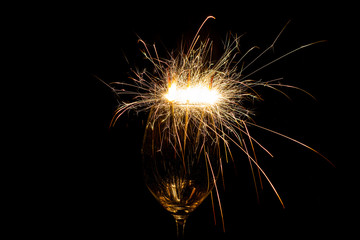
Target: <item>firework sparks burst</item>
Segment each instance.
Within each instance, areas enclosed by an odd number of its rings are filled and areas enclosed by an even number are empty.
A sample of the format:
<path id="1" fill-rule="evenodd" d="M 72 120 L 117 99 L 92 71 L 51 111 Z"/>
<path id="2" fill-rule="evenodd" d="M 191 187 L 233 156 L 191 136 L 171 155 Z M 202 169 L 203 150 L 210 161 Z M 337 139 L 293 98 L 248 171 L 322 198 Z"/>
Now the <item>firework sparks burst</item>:
<path id="1" fill-rule="evenodd" d="M 255 126 L 289 139 L 323 156 L 312 148 L 294 139 L 258 125 L 253 120 L 253 111 L 248 108 L 246 103 L 261 99 L 260 95 L 256 92 L 256 87 L 268 87 L 283 93 L 280 87 L 298 88 L 280 83 L 278 79 L 267 81 L 254 80 L 250 78 L 254 73 L 287 56 L 292 53 L 317 42 L 304 45 L 290 51 L 250 72 L 245 72 L 266 53 L 273 48 L 286 25 L 276 37 L 270 46 L 258 54 L 255 58 L 248 60 L 249 53 L 259 47 L 253 47 L 242 54 L 239 50 L 239 36 L 229 35 L 224 44 L 224 51 L 221 57 L 216 60 L 212 59 L 213 42 L 208 38 L 204 41 L 200 41 L 199 32 L 207 20 L 215 18 L 209 15 L 203 22 L 187 50 L 176 54 L 169 54 L 169 58 L 160 58 L 154 43 L 151 49 L 143 40 L 139 39 L 144 48 L 143 54 L 153 67 L 153 72 L 146 71 L 140 72 L 133 71 L 132 83 L 118 82 L 111 83 L 111 88 L 119 95 L 126 94 L 134 95 L 131 102 L 122 102 L 117 109 L 111 122 L 111 127 L 115 124 L 121 115 L 130 110 L 139 111 L 145 111 L 149 113 L 147 125 L 151 127 L 159 120 L 164 128 L 171 129 L 174 136 L 172 145 L 179 149 L 179 154 L 185 154 L 186 142 L 190 126 L 197 126 L 196 133 L 190 136 L 206 136 L 213 139 L 223 150 L 226 161 L 233 158 L 231 152 L 230 145 L 235 145 L 243 151 L 249 160 L 251 166 L 256 166 L 256 171 L 252 170 L 254 178 L 257 170 L 261 184 L 260 174 L 268 181 L 283 206 L 283 203 L 273 184 L 259 165 L 254 150 L 256 144 L 271 156 L 270 152 L 250 135 L 248 126 Z M 122 90 L 127 87 L 134 90 Z M 244 64 L 246 58 L 248 64 Z"/>

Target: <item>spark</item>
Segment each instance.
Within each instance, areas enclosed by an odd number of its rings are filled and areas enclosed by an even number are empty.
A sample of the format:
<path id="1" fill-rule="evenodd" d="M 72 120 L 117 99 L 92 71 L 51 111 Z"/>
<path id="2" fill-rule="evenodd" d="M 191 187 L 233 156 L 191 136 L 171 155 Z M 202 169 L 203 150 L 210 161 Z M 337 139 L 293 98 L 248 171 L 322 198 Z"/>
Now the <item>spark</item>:
<path id="1" fill-rule="evenodd" d="M 240 36 L 229 34 L 226 38 L 223 55 L 217 60 L 212 59 L 213 42 L 208 38 L 201 42 L 199 32 L 207 20 L 216 18 L 208 16 L 201 25 L 187 50 L 168 54 L 168 58 L 160 58 L 154 43 L 152 53 L 148 44 L 140 38 L 139 41 L 144 47 L 143 53 L 145 57 L 152 65 L 154 71 L 133 71 L 135 76 L 130 78 L 132 83 L 119 82 L 111 83 L 110 86 L 117 95 L 133 95 L 131 102 L 121 102 L 115 113 L 110 125 L 114 126 L 119 117 L 128 111 L 147 112 L 148 116 L 147 126 L 153 126 L 159 119 L 165 128 L 173 130 L 172 144 L 179 155 L 185 154 L 187 136 L 191 130 L 189 124 L 196 126 L 196 134 L 192 133 L 194 143 L 202 147 L 202 143 L 199 139 L 200 135 L 208 138 L 212 138 L 219 148 L 223 149 L 226 161 L 233 158 L 230 145 L 234 145 L 244 152 L 250 163 L 251 169 L 253 164 L 257 167 L 261 189 L 263 185 L 260 175 L 262 175 L 270 185 L 283 207 L 283 202 L 275 187 L 259 164 L 255 151 L 255 145 L 265 151 L 269 156 L 273 156 L 265 147 L 250 135 L 248 127 L 254 126 L 291 140 L 311 150 L 330 162 L 327 158 L 312 148 L 294 139 L 277 132 L 255 124 L 253 119 L 254 113 L 247 105 L 263 99 L 256 89 L 260 87 L 266 87 L 287 95 L 279 88 L 289 88 L 298 89 L 310 95 L 305 91 L 293 86 L 281 84 L 279 78 L 266 81 L 255 80 L 251 78 L 254 74 L 285 57 L 301 49 L 323 41 L 306 44 L 292 50 L 256 68 L 251 70 L 261 58 L 273 48 L 288 23 L 284 27 L 269 46 L 262 51 L 253 59 L 247 59 L 251 52 L 259 49 L 256 45 L 241 55 L 239 48 Z M 220 199 L 215 182 L 216 194 L 219 204 Z M 215 178 L 211 164 L 209 164 L 214 182 Z M 253 169 L 252 172 L 256 189 L 255 175 Z M 248 69 L 250 73 L 243 73 Z M 124 90 L 124 87 L 133 88 Z M 222 175 L 222 162 L 220 166 Z M 249 64 L 244 64 L 246 59 Z M 186 49 L 184 45 L 181 49 Z M 121 90 L 117 90 L 119 86 Z M 222 211 L 220 204 L 221 215 Z"/>

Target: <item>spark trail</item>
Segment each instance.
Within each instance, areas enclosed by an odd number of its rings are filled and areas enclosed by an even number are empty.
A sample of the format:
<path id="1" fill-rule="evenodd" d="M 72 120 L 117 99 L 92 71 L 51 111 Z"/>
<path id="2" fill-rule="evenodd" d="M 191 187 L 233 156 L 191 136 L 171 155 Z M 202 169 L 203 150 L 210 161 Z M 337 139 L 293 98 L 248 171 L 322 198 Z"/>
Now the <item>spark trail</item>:
<path id="1" fill-rule="evenodd" d="M 147 127 L 151 127 L 160 120 L 165 129 L 170 129 L 174 141 L 171 145 L 175 148 L 179 155 L 185 154 L 187 138 L 191 136 L 193 142 L 201 147 L 203 139 L 208 138 L 214 141 L 225 157 L 226 162 L 233 158 L 230 146 L 235 146 L 242 150 L 249 160 L 255 182 L 255 174 L 254 169 L 258 171 L 261 188 L 262 184 L 260 174 L 264 177 L 274 191 L 283 207 L 283 201 L 268 177 L 259 164 L 255 154 L 254 145 L 258 146 L 271 156 L 273 155 L 261 144 L 250 135 L 248 126 L 255 126 L 291 140 L 315 152 L 328 161 L 328 159 L 312 148 L 296 140 L 275 131 L 257 125 L 253 120 L 254 112 L 248 108 L 246 103 L 262 99 L 256 89 L 260 87 L 271 88 L 283 93 L 280 88 L 298 88 L 293 86 L 281 84 L 279 79 L 265 81 L 255 80 L 250 78 L 256 73 L 283 58 L 297 51 L 322 41 L 314 42 L 295 48 L 249 72 L 245 72 L 259 62 L 266 53 L 272 50 L 288 23 L 284 27 L 269 46 L 262 51 L 253 59 L 249 59 L 249 53 L 259 49 L 255 46 L 242 54 L 239 50 L 240 37 L 235 35 L 228 35 L 224 44 L 224 51 L 221 57 L 216 60 L 212 59 L 213 42 L 210 38 L 200 41 L 200 30 L 209 19 L 216 19 L 211 15 L 204 20 L 186 51 L 171 54 L 166 58 L 159 57 L 155 44 L 151 47 L 140 38 L 139 41 L 144 47 L 143 53 L 147 61 L 151 63 L 154 71 L 133 71 L 132 83 L 122 82 L 114 82 L 109 85 L 120 97 L 125 94 L 133 96 L 131 102 L 121 102 L 115 113 L 110 125 L 114 126 L 118 119 L 127 111 L 148 112 Z M 197 126 L 196 130 L 188 126 Z M 244 64 L 246 59 L 249 64 Z M 223 160 L 219 155 L 219 161 Z M 220 203 L 218 191 L 217 196 Z"/>

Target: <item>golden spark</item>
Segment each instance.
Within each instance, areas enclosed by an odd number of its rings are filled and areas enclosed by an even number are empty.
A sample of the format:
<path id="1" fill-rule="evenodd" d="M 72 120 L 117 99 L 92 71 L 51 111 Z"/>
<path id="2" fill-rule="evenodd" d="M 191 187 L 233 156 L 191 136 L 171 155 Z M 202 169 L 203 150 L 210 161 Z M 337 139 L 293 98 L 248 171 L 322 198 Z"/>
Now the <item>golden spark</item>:
<path id="1" fill-rule="evenodd" d="M 116 82 L 110 84 L 111 88 L 119 95 L 126 94 L 134 95 L 131 102 L 122 102 L 117 109 L 111 122 L 112 127 L 124 112 L 131 110 L 148 112 L 147 126 L 152 126 L 159 120 L 166 129 L 171 129 L 174 136 L 179 136 L 173 138 L 173 146 L 178 149 L 179 154 L 185 154 L 186 138 L 189 134 L 189 123 L 197 127 L 196 132 L 191 136 L 208 136 L 214 139 L 218 147 L 223 149 L 225 161 L 233 159 L 230 145 L 235 145 L 244 152 L 250 163 L 251 170 L 255 164 L 261 184 L 261 175 L 267 180 L 280 202 L 284 207 L 283 201 L 268 177 L 259 164 L 254 149 L 254 144 L 258 146 L 271 156 L 273 155 L 261 144 L 250 135 L 248 126 L 254 126 L 289 139 L 317 153 L 326 159 L 325 157 L 310 147 L 294 139 L 256 124 L 252 121 L 253 113 L 244 103 L 262 99 L 256 91 L 256 87 L 267 87 L 283 93 L 280 88 L 299 88 L 279 83 L 281 78 L 268 81 L 250 79 L 253 74 L 296 51 L 319 42 L 303 45 L 282 55 L 252 71 L 245 73 L 268 52 L 272 49 L 286 26 L 282 29 L 271 44 L 254 58 L 249 60 L 249 53 L 259 49 L 255 46 L 243 53 L 239 52 L 239 36 L 229 34 L 224 44 L 224 54 L 217 60 L 212 59 L 213 42 L 208 38 L 201 42 L 199 32 L 207 20 L 216 18 L 208 16 L 198 30 L 187 51 L 170 54 L 168 58 L 160 58 L 154 43 L 153 51 L 149 51 L 149 45 L 139 38 L 144 47 L 143 55 L 153 66 L 153 72 L 145 71 L 133 71 L 135 76 L 130 78 L 134 83 Z M 128 87 L 135 90 L 123 90 L 123 87 Z M 255 173 L 252 169 L 253 177 L 255 181 Z M 201 144 L 200 140 L 195 142 L 195 144 Z M 120 91 L 117 86 L 121 86 Z M 218 161 L 222 161 L 220 156 Z"/>

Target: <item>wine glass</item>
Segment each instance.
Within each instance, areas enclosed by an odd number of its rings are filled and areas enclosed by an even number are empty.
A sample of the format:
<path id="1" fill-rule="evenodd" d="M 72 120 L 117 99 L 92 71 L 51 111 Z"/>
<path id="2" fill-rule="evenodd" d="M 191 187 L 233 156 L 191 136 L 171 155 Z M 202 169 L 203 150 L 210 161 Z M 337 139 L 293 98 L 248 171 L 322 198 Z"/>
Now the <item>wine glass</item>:
<path id="1" fill-rule="evenodd" d="M 178 239 L 182 239 L 184 234 L 184 229 L 186 220 L 190 213 L 196 209 L 209 194 L 213 188 L 216 182 L 220 167 L 220 149 L 218 137 L 215 131 L 210 131 L 208 126 L 201 121 L 196 121 L 187 117 L 185 120 L 172 118 L 167 118 L 163 119 L 159 117 L 155 120 L 148 121 L 145 131 L 142 150 L 145 182 L 148 188 L 152 194 L 165 209 L 172 214 L 176 221 L 177 233 Z"/>

